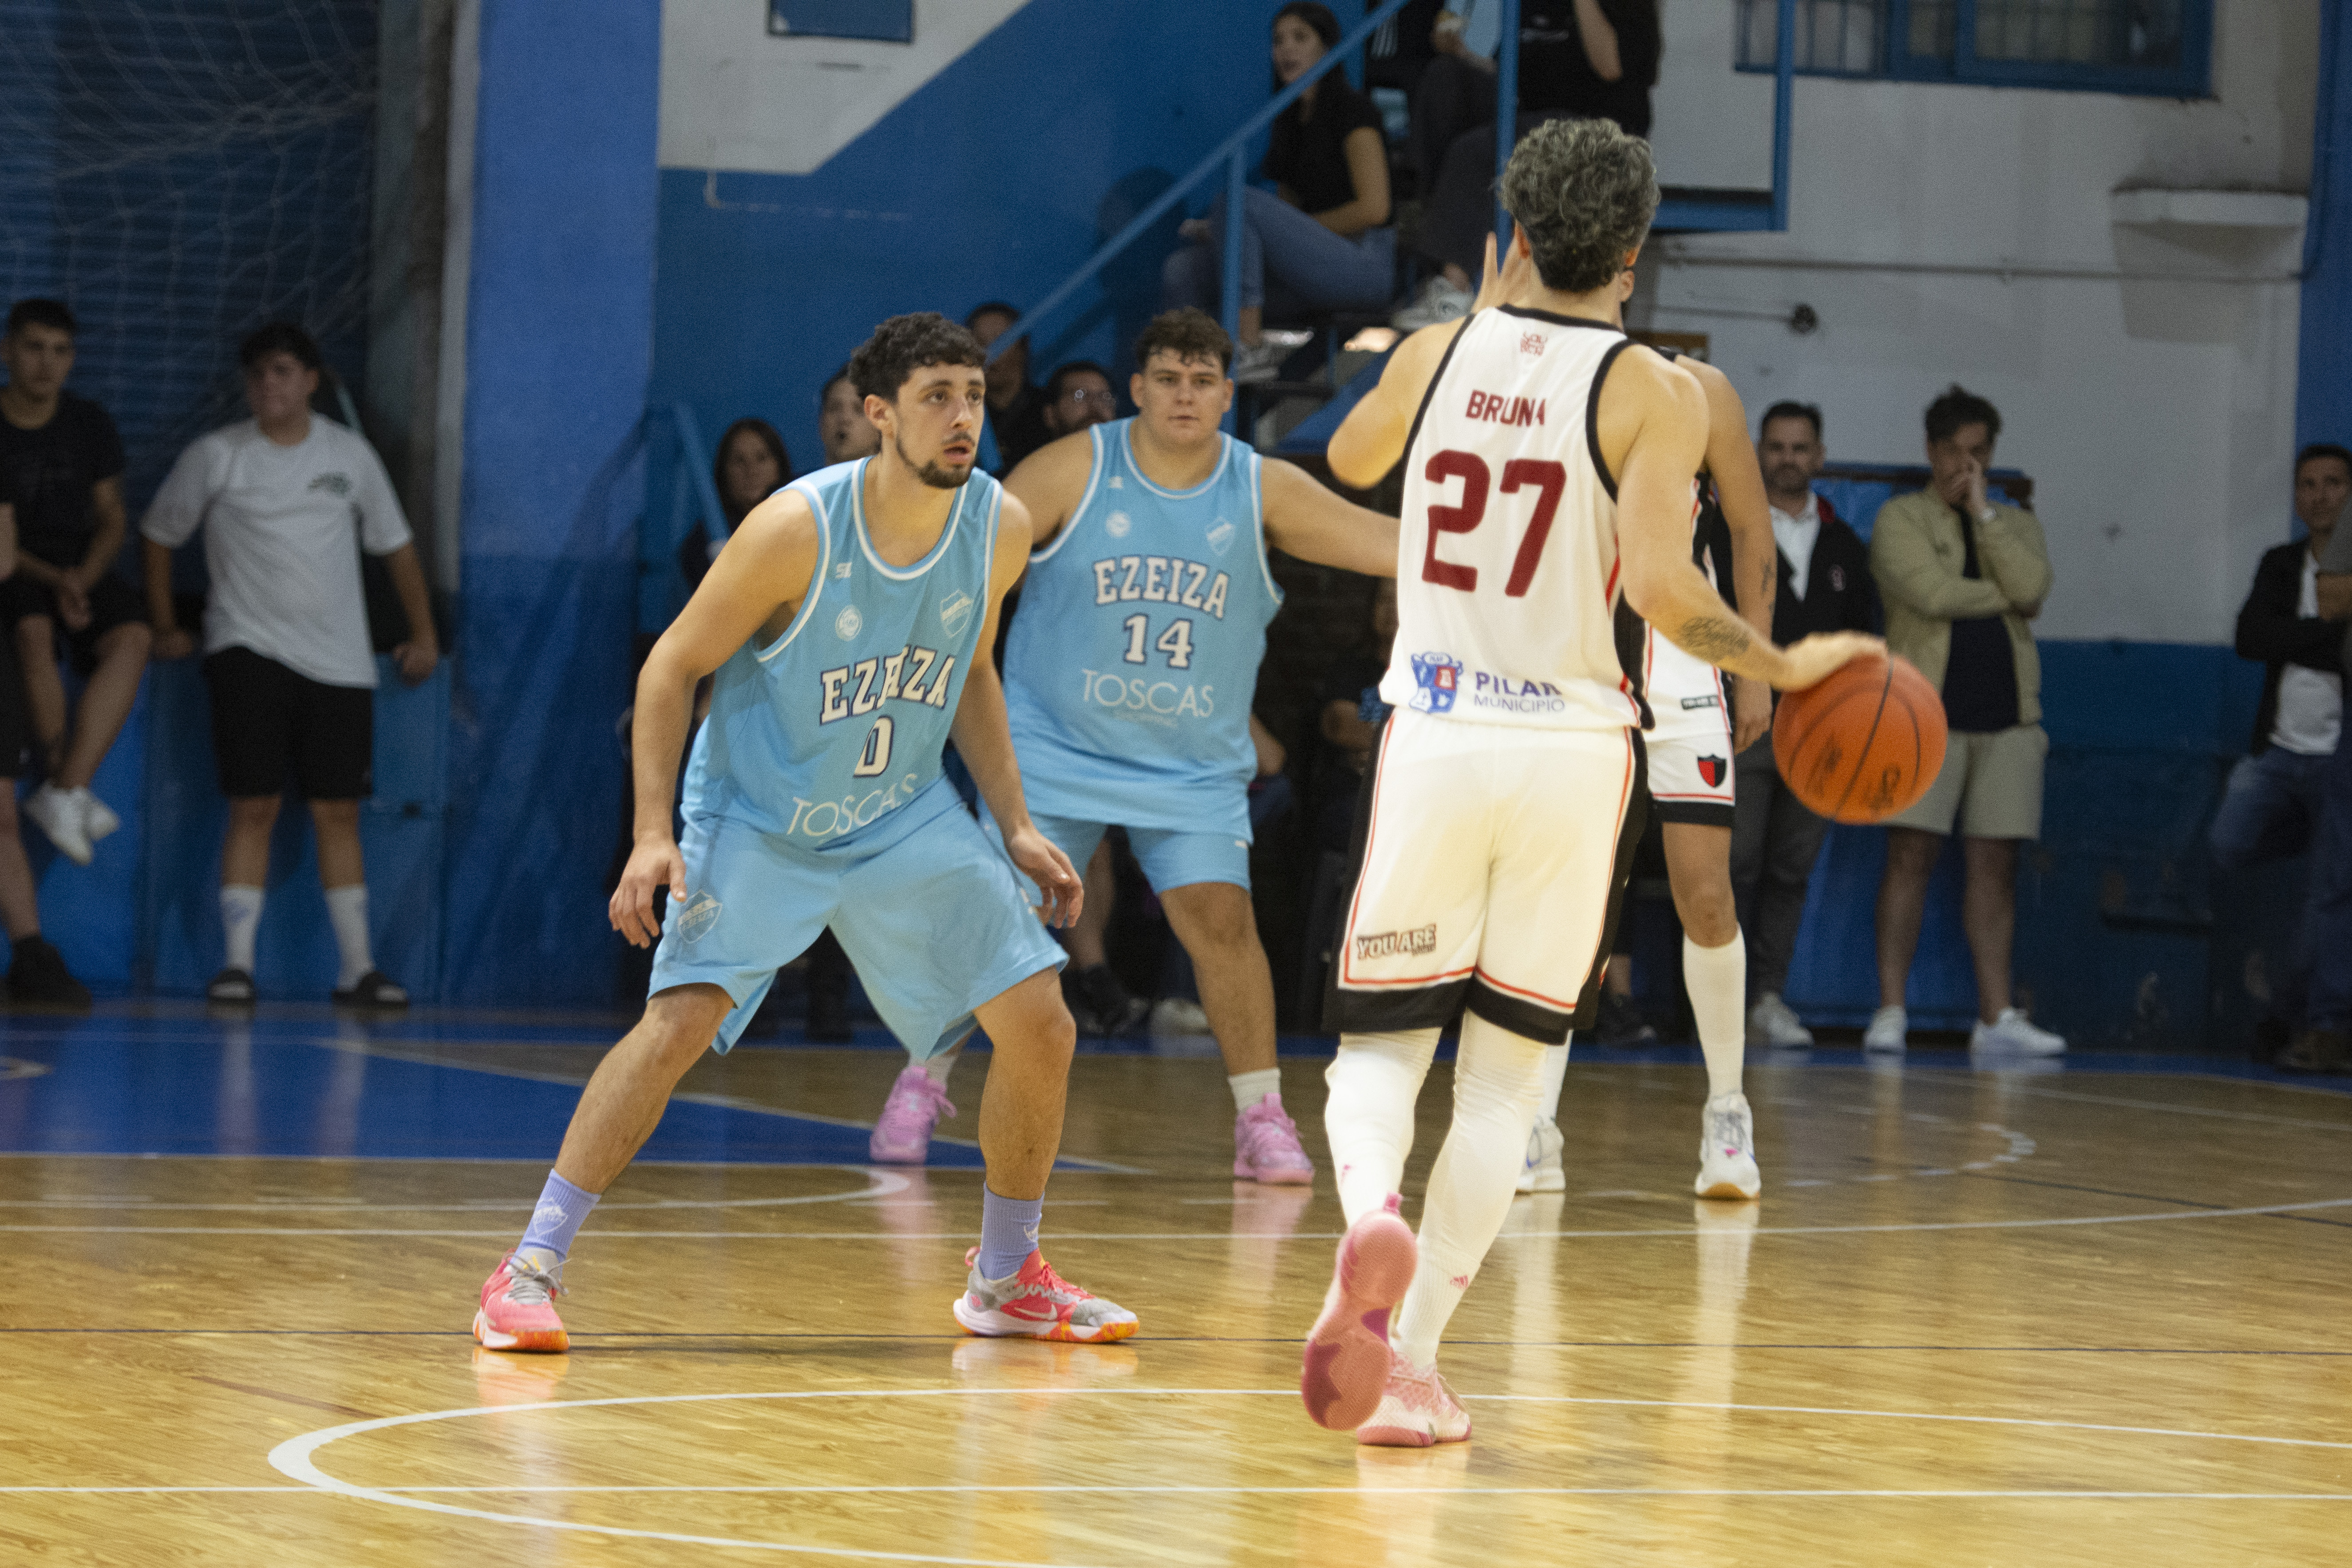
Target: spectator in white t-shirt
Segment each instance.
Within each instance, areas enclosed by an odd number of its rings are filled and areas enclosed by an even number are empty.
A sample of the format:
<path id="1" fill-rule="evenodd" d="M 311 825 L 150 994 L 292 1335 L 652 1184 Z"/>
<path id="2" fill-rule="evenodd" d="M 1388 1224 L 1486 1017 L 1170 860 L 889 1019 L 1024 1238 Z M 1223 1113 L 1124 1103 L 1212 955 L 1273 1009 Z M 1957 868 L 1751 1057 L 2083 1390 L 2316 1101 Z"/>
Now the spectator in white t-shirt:
<path id="1" fill-rule="evenodd" d="M 244 1005 L 255 1000 L 254 950 L 268 871 L 270 837 L 289 774 L 310 807 L 317 833 L 320 873 L 341 960 L 335 1001 L 368 1007 L 404 1007 L 407 994 L 373 963 L 359 822 L 359 801 L 372 792 L 373 689 L 378 682 L 362 584 L 360 550 L 383 558 L 409 624 L 409 637 L 394 650 L 402 679 L 414 685 L 429 677 L 439 657 L 425 581 L 404 518 L 379 458 L 361 435 L 310 414 L 322 363 L 315 343 L 299 327 L 280 321 L 252 333 L 239 350 L 251 419 L 206 434 L 184 450 L 141 523 L 156 658 L 179 658 L 195 651 L 191 634 L 177 626 L 170 595 L 170 552 L 204 527 L 210 583 L 203 640 L 217 769 L 230 811 L 220 890 L 226 962 L 207 990 L 210 1001 Z"/>

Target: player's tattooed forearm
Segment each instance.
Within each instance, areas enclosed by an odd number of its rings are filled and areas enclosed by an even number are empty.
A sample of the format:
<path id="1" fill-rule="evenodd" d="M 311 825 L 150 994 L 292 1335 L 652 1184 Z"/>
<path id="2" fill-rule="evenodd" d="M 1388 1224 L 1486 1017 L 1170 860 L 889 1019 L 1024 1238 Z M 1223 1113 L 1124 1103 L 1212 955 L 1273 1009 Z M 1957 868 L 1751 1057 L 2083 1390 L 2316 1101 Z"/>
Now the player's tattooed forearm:
<path id="1" fill-rule="evenodd" d="M 1721 617 L 1701 616 L 1688 619 L 1672 640 L 1687 653 L 1708 663 L 1717 663 L 1744 652 L 1751 646 L 1750 637 L 1744 628 Z"/>

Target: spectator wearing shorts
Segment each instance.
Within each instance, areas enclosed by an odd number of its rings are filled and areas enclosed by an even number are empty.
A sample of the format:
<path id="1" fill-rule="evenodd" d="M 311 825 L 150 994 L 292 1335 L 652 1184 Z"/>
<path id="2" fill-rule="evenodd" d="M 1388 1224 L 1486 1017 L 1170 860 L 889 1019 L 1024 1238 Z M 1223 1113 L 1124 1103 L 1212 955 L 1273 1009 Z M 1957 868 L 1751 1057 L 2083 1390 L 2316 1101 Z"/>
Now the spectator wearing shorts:
<path id="1" fill-rule="evenodd" d="M 206 990 L 210 1001 L 243 1005 L 255 1000 L 255 942 L 263 905 L 271 834 L 289 777 L 310 806 L 317 834 L 320 873 L 341 960 L 335 1002 L 368 1007 L 404 1007 L 407 994 L 373 963 L 359 822 L 360 801 L 372 793 L 373 692 L 377 678 L 362 586 L 359 550 L 383 557 L 407 618 L 410 635 L 393 653 L 403 679 L 413 685 L 428 678 L 440 657 L 422 572 L 404 515 L 381 462 L 362 436 L 310 414 L 322 364 L 316 344 L 299 327 L 279 321 L 249 335 L 239 350 L 251 419 L 202 436 L 181 454 L 141 524 L 158 657 L 175 659 L 194 651 L 194 638 L 176 625 L 169 590 L 171 552 L 204 528 L 210 582 L 203 643 L 219 784 L 230 805 L 220 893 L 226 947 L 225 966 Z"/>
<path id="2" fill-rule="evenodd" d="M 1921 801 L 1888 821 L 1887 858 L 1875 912 L 1881 1003 L 1864 1035 L 1865 1049 L 1895 1051 L 1906 1046 L 1906 985 L 1920 932 L 1928 882 L 1944 841 L 1958 826 L 1967 846 L 1963 925 L 1974 963 L 1980 1001 L 1970 1048 L 2050 1055 L 2064 1050 L 2063 1038 L 2032 1025 L 2011 1002 L 2017 846 L 2038 839 L 2047 737 L 2040 725 L 2038 655 L 2031 630 L 2053 582 L 2042 526 L 2031 511 L 1990 501 L 1985 486 L 2001 422 L 1994 405 L 1954 384 L 1925 414 L 1930 486 L 1885 502 L 1875 520 L 1869 557 L 1885 606 L 1888 651 L 1908 658 L 1942 694 L 1949 736 L 1942 771 Z"/>
<path id="3" fill-rule="evenodd" d="M 63 390 L 74 361 L 77 322 L 66 304 L 33 298 L 12 305 L 0 349 L 10 379 L 0 390 L 0 500 L 14 505 L 17 535 L 17 570 L 0 584 L 0 619 L 10 634 L 44 783 L 25 803 L 24 813 L 78 866 L 91 863 L 94 844 L 120 827 L 120 818 L 89 788 L 95 773 L 131 713 L 151 647 L 138 594 L 113 571 L 127 533 L 121 479 L 125 465 L 123 444 L 102 406 Z M 67 695 L 58 669 L 60 633 L 66 656 L 86 681 L 78 714 L 69 725 Z"/>
<path id="4" fill-rule="evenodd" d="M 14 1004 L 86 1010 L 91 1004 L 90 993 L 68 972 L 61 953 L 42 935 L 35 881 L 20 833 L 15 780 L 26 771 L 29 736 L 22 683 L 12 639 L 0 637 L 0 919 L 9 938 L 12 960 L 6 977 L 7 998 Z M 0 584 L 12 577 L 16 563 L 15 510 L 5 500 L 0 500 Z"/>

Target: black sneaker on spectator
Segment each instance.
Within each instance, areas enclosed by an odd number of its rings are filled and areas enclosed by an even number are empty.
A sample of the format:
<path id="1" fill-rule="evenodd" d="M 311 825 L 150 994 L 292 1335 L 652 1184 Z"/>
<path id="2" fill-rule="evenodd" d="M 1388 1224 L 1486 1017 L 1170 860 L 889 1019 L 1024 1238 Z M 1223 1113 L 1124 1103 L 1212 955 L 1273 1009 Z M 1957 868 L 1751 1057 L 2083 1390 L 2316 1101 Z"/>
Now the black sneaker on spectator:
<path id="1" fill-rule="evenodd" d="M 36 933 L 15 942 L 7 981 L 8 995 L 15 1004 L 87 1010 L 93 1005 L 90 991 L 70 974 L 58 948 Z"/>
<path id="2" fill-rule="evenodd" d="M 1082 970 L 1066 971 L 1063 981 L 1065 993 L 1081 1033 L 1106 1037 L 1129 1033 L 1141 1024 L 1150 1009 L 1149 1003 L 1128 994 L 1108 964 L 1097 964 Z"/>
<path id="3" fill-rule="evenodd" d="M 246 970 L 234 966 L 228 966 L 219 971 L 207 985 L 205 995 L 209 1004 L 236 1006 L 250 1006 L 257 1001 L 257 994 L 253 976 Z"/>
<path id="4" fill-rule="evenodd" d="M 332 992 L 332 999 L 337 1005 L 381 1010 L 399 1010 L 409 1006 L 409 998 L 405 990 L 379 970 L 371 969 L 349 988 L 338 988 Z"/>
<path id="5" fill-rule="evenodd" d="M 1654 1043 L 1657 1038 L 1656 1031 L 1643 1020 L 1632 1001 L 1604 988 L 1599 1001 L 1599 1018 L 1592 1037 L 1596 1044 L 1606 1046 L 1626 1046 Z"/>

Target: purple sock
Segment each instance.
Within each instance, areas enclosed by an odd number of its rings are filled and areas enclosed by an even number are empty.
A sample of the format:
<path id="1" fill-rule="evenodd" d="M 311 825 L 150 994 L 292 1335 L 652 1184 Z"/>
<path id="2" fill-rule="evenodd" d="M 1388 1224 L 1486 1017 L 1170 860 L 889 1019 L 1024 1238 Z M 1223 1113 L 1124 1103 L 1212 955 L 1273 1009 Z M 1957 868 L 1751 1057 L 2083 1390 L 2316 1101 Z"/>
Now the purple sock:
<path id="1" fill-rule="evenodd" d="M 556 1266 L 562 1265 L 575 1237 L 601 1195 L 580 1189 L 551 1170 L 544 1188 L 517 1250 L 532 1249 L 552 1254 Z"/>
<path id="2" fill-rule="evenodd" d="M 1017 1273 L 1032 1251 L 1036 1249 L 1043 1206 L 1042 1197 L 1029 1200 L 1005 1198 L 984 1186 L 982 1233 L 976 1266 L 983 1279 L 1003 1279 Z"/>

